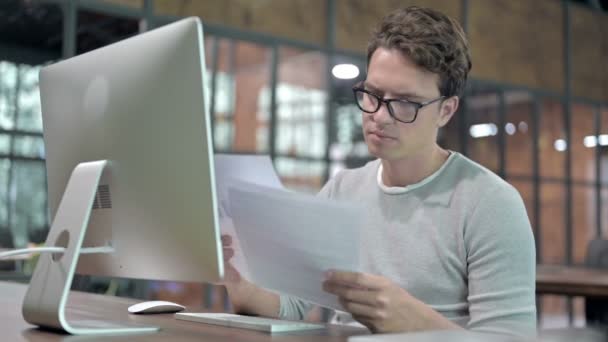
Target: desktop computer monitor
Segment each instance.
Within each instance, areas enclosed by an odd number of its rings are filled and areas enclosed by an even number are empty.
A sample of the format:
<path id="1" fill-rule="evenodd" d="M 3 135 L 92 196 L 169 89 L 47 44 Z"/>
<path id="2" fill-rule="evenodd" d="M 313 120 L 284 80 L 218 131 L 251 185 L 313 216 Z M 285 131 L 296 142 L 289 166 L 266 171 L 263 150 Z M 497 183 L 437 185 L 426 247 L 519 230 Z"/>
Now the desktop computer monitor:
<path id="1" fill-rule="evenodd" d="M 93 275 L 194 282 L 213 282 L 223 278 L 223 261 L 216 202 L 212 143 L 202 26 L 198 18 L 187 18 L 157 29 L 43 68 L 40 73 L 40 84 L 48 186 L 48 203 L 53 224 L 46 244 L 68 247 L 61 258 L 74 257 L 78 264 L 76 273 Z M 56 324 L 57 318 L 49 319 L 33 308 L 40 306 L 57 286 L 64 289 L 71 281 L 75 266 L 56 256 L 42 255 L 32 279 L 24 305 L 24 315 L 28 321 L 43 326 Z M 80 247 L 111 247 L 112 253 L 79 255 Z M 37 289 L 37 283 L 46 283 L 46 289 Z M 78 235 L 81 228 L 87 232 L 80 239 Z M 63 306 L 61 300 L 49 306 Z M 99 172 L 100 176 L 90 176 L 93 171 Z"/>

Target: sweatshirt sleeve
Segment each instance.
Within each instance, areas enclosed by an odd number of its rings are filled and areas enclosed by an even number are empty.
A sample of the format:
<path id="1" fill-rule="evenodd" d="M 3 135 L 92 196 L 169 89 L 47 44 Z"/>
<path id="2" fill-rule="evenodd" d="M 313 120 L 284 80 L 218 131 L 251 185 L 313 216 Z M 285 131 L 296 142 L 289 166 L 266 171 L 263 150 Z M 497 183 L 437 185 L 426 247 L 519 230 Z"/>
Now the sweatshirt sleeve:
<path id="1" fill-rule="evenodd" d="M 507 183 L 503 183 L 496 188 L 488 190 L 482 195 L 464 227 L 464 238 L 467 255 L 468 279 L 468 296 L 470 319 L 466 328 L 476 331 L 525 336 L 534 336 L 536 332 L 535 277 L 536 264 L 534 239 L 524 204 L 517 190 Z"/>

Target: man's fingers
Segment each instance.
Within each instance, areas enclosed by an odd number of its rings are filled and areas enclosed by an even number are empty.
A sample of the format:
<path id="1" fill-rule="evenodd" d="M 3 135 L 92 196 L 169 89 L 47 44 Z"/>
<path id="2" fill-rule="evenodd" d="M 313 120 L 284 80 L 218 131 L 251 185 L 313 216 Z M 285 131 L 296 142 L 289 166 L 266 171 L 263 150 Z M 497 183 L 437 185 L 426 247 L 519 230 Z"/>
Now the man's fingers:
<path id="1" fill-rule="evenodd" d="M 362 316 L 352 315 L 353 319 L 367 327 L 372 333 L 378 332 L 378 330 L 376 327 L 376 321 L 373 319 L 366 317 Z"/>
<path id="2" fill-rule="evenodd" d="M 229 263 L 226 263 L 225 268 L 225 280 L 230 281 L 236 281 L 240 280 L 240 274 L 236 268 Z"/>
<path id="3" fill-rule="evenodd" d="M 339 301 L 345 310 L 353 315 L 353 317 L 361 317 L 368 320 L 374 320 L 383 319 L 385 314 L 383 310 L 368 305 L 352 302 L 346 300 L 341 298 Z"/>
<path id="4" fill-rule="evenodd" d="M 235 254 L 234 250 L 231 248 L 223 248 L 223 257 L 224 261 L 227 261 L 231 259 Z"/>
<path id="5" fill-rule="evenodd" d="M 379 291 L 371 290 L 366 290 L 355 288 L 350 287 L 330 282 L 323 282 L 323 289 L 327 292 L 337 295 L 339 297 L 348 301 L 383 308 L 387 303 L 387 301 Z"/>
<path id="6" fill-rule="evenodd" d="M 221 241 L 223 246 L 228 246 L 232 244 L 232 237 L 230 235 L 224 234 L 225 235 L 221 235 Z"/>
<path id="7" fill-rule="evenodd" d="M 347 285 L 352 287 L 356 287 L 368 289 L 379 289 L 385 285 L 385 278 L 378 276 L 370 274 L 357 272 L 341 271 L 336 270 L 332 270 L 325 273 L 326 275 L 326 280 L 333 283 L 337 283 Z"/>

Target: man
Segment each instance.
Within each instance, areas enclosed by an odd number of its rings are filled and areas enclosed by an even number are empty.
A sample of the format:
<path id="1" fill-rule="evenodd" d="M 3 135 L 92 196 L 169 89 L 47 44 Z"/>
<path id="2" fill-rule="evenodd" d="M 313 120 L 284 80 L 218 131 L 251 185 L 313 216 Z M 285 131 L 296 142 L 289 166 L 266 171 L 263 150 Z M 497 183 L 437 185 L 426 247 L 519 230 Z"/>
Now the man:
<path id="1" fill-rule="evenodd" d="M 446 125 L 456 111 L 471 65 L 466 38 L 457 22 L 437 11 L 418 7 L 410 7 L 393 12 L 385 17 L 369 42 L 367 79 L 353 88 L 358 105 L 363 113 L 363 133 L 370 153 L 378 159 L 358 169 L 343 171 L 330 180 L 319 194 L 337 200 L 356 201 L 366 206 L 368 220 L 364 227 L 362 273 L 337 270 L 327 271 L 324 290 L 337 296 L 352 318 L 375 332 L 397 332 L 442 329 L 468 329 L 485 332 L 527 335 L 536 332 L 535 282 L 535 247 L 528 218 L 521 198 L 515 189 L 490 171 L 459 154 L 439 147 L 436 142 L 438 129 Z M 227 261 L 228 276 L 225 284 L 236 311 L 272 317 L 302 319 L 312 305 L 300 300 L 275 294 L 245 281 Z M 225 258 L 228 262 L 234 254 L 229 236 L 223 236 Z"/>

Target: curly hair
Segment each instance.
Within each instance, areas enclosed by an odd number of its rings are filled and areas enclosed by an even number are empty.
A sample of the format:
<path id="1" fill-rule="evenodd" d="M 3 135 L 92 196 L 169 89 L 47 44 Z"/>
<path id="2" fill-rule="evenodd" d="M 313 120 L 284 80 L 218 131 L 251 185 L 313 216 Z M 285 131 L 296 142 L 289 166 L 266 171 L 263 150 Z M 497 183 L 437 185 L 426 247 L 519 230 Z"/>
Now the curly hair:
<path id="1" fill-rule="evenodd" d="M 368 44 L 367 55 L 368 66 L 374 52 L 381 47 L 388 49 L 396 49 L 413 60 L 415 64 L 433 73 L 438 74 L 440 79 L 439 90 L 442 96 L 462 95 L 464 90 L 468 74 L 472 66 L 467 39 L 462 28 L 457 21 L 436 10 L 414 6 L 393 11 L 384 17 L 374 32 Z"/>

